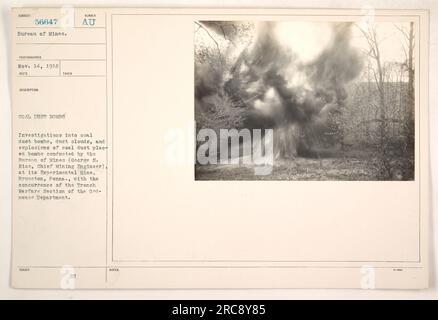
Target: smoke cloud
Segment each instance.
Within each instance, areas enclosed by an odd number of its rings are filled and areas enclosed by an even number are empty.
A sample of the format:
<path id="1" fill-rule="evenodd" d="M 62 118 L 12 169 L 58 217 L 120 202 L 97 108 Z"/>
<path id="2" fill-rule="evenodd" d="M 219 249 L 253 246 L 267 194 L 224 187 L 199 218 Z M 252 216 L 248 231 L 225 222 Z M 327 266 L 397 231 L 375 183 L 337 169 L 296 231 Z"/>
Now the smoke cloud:
<path id="1" fill-rule="evenodd" d="M 314 60 L 305 62 L 293 51 L 293 46 L 287 47 L 280 42 L 275 31 L 276 22 L 263 22 L 258 25 L 254 40 L 241 53 L 231 68 L 228 76 L 224 83 L 224 89 L 236 108 L 245 108 L 249 110 L 244 121 L 244 127 L 251 129 L 274 128 L 274 147 L 277 151 L 276 157 L 291 157 L 308 154 L 314 144 L 328 135 L 332 129 L 329 122 L 330 116 L 342 112 L 347 96 L 346 85 L 358 76 L 363 65 L 358 50 L 351 45 L 351 25 L 347 23 L 332 24 L 332 37 Z M 217 85 L 218 81 L 211 74 L 204 76 L 199 76 L 196 85 L 197 99 L 201 99 L 201 94 L 210 92 L 212 87 L 209 83 Z"/>

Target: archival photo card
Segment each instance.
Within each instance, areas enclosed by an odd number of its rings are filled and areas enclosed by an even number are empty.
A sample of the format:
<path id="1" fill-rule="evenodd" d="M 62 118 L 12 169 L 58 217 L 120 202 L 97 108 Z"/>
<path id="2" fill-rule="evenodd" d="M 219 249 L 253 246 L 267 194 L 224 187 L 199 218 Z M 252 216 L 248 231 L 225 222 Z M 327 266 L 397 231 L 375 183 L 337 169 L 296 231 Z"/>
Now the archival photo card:
<path id="1" fill-rule="evenodd" d="M 429 16 L 426 10 L 298 9 L 92 8 L 19 8 L 11 10 L 12 180 L 12 246 L 11 285 L 15 288 L 90 289 L 159 289 L 316 288 L 419 289 L 428 287 L 429 268 L 428 251 L 429 210 L 428 83 Z"/>

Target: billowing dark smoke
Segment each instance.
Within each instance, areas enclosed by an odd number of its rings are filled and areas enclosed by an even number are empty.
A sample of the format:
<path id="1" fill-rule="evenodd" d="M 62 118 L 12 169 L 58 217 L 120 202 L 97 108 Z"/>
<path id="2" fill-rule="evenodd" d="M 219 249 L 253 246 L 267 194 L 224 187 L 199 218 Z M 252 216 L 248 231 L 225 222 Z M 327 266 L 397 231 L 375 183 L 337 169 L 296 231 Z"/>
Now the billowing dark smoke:
<path id="1" fill-rule="evenodd" d="M 266 22 L 260 28 L 255 42 L 245 49 L 238 58 L 231 71 L 231 79 L 226 82 L 225 89 L 236 104 L 251 110 L 245 121 L 245 128 L 275 128 L 274 140 L 274 147 L 277 151 L 276 157 L 291 157 L 308 154 L 314 144 L 330 135 L 334 130 L 339 129 L 330 119 L 335 115 L 341 113 L 344 106 L 347 95 L 345 87 L 347 83 L 357 77 L 362 67 L 362 62 L 357 51 L 350 43 L 351 33 L 350 24 L 346 23 L 337 24 L 333 28 L 333 39 L 316 59 L 306 64 L 301 63 L 291 50 L 286 48 L 277 41 L 274 30 L 276 23 Z M 295 74 L 304 75 L 305 80 L 295 83 L 291 80 Z"/>
<path id="2" fill-rule="evenodd" d="M 315 61 L 311 63 L 307 66 L 307 73 L 316 93 L 321 95 L 330 102 L 334 99 L 345 99 L 346 94 L 345 89 L 346 84 L 357 77 L 362 67 L 362 61 L 357 51 L 350 44 L 351 33 L 350 24 L 344 23 L 334 26 L 334 39 Z"/>

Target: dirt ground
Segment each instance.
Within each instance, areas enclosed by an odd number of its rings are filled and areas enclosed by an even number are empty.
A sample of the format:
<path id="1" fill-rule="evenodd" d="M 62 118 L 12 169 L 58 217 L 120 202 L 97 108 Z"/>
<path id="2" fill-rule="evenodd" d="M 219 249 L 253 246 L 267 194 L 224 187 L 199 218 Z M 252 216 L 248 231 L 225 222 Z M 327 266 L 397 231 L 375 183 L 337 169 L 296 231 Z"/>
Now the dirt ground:
<path id="1" fill-rule="evenodd" d="M 407 164 L 405 158 L 394 158 L 386 163 L 386 171 L 383 175 L 382 162 L 379 157 L 364 151 L 357 150 L 355 151 L 348 151 L 335 156 L 315 158 L 309 158 L 297 157 L 294 159 L 283 159 L 274 161 L 272 173 L 268 175 L 254 175 L 254 166 L 248 165 L 195 165 L 195 176 L 196 180 L 281 180 L 304 181 L 365 181 L 388 180 L 412 180 L 414 175 L 413 172 L 413 165 Z"/>

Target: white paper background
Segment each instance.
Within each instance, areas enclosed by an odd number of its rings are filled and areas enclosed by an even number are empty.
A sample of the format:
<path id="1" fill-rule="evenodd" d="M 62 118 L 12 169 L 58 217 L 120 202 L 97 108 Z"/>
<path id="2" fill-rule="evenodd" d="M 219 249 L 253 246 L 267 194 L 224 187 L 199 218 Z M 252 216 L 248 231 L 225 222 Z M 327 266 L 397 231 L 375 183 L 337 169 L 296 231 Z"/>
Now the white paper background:
<path id="1" fill-rule="evenodd" d="M 299 0 L 247 0 L 243 1 L 229 0 L 218 1 L 212 0 L 176 1 L 158 0 L 149 1 L 117 0 L 95 1 L 80 0 L 64 2 L 51 0 L 33 0 L 24 1 L 2 0 L 0 5 L 1 9 L 0 24 L 0 299 L 33 298 L 47 298 L 85 299 L 89 298 L 154 299 L 318 299 L 326 298 L 337 299 L 438 299 L 438 291 L 436 278 L 437 270 L 437 233 L 430 230 L 431 264 L 430 286 L 429 290 L 414 291 L 380 290 L 313 290 L 307 289 L 225 290 L 125 290 L 121 291 L 87 290 L 66 291 L 60 290 L 21 290 L 11 289 L 9 285 L 10 281 L 11 213 L 11 137 L 9 59 L 10 22 L 9 9 L 13 6 L 59 6 L 63 4 L 77 6 L 130 6 L 153 7 L 157 6 L 210 7 L 263 7 L 345 8 L 357 8 L 370 7 L 386 9 L 396 8 L 403 9 L 430 9 L 430 55 L 429 59 L 430 75 L 430 98 L 429 102 L 431 154 L 431 205 L 432 209 L 430 224 L 432 229 L 438 218 L 438 195 L 435 187 L 438 182 L 438 166 L 434 166 L 438 161 L 438 93 L 436 89 L 438 84 L 438 0 L 375 0 L 371 1 L 351 0 L 315 0 L 311 1 Z"/>

